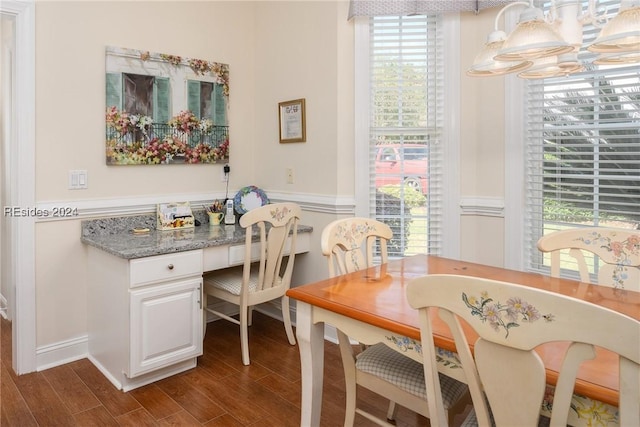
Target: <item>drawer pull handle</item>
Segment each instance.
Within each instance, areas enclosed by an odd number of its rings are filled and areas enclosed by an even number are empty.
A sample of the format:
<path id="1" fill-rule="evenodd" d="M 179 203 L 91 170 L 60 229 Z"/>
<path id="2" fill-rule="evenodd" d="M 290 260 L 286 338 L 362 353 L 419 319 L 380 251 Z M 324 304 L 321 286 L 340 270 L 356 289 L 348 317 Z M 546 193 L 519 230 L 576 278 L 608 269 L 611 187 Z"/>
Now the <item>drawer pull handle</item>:
<path id="1" fill-rule="evenodd" d="M 173 270 L 174 266 L 173 264 L 168 264 L 168 266 L 167 266 L 169 270 Z"/>

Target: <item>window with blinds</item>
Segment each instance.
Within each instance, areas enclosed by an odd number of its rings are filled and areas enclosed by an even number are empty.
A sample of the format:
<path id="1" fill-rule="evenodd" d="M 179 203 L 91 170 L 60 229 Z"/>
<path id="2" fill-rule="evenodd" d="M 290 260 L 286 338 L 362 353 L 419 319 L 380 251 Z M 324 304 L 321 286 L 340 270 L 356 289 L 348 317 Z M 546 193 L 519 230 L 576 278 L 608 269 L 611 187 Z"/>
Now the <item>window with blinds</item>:
<path id="1" fill-rule="evenodd" d="M 389 256 L 404 256 L 419 253 L 439 254 L 441 247 L 442 212 L 440 187 L 442 155 L 440 145 L 443 123 L 442 114 L 443 88 L 442 29 L 441 17 L 436 16 L 415 15 L 378 17 L 370 18 L 369 35 L 370 56 L 369 131 L 369 182 L 370 216 L 388 224 L 395 234 L 389 246 Z"/>
<path id="2" fill-rule="evenodd" d="M 596 226 L 637 229 L 640 225 L 640 72 L 637 64 L 621 67 L 599 67 L 589 64 L 587 70 L 568 77 L 547 79 L 528 84 L 526 107 L 526 180 L 527 192 L 526 221 L 529 227 L 525 232 L 526 247 L 530 253 L 526 254 L 532 270 L 547 271 L 550 260 L 536 250 L 536 241 L 544 234 L 573 227 Z M 562 260 L 563 274 L 574 277 L 575 261 L 569 257 Z M 597 28 L 586 28 L 585 43 L 597 36 Z M 606 1 L 609 10 L 616 11 L 620 1 Z M 590 259 L 592 273 L 596 273 L 598 263 L 597 259 Z"/>

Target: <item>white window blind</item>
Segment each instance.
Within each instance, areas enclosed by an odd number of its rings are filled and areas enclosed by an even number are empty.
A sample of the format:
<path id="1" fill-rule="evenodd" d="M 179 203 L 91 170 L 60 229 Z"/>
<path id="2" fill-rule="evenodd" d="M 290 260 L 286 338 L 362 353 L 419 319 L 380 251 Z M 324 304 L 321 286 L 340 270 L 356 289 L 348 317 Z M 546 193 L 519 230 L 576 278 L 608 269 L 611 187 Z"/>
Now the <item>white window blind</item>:
<path id="1" fill-rule="evenodd" d="M 529 260 L 529 270 L 548 272 L 549 259 L 537 251 L 536 242 L 544 234 L 563 229 L 586 226 L 602 226 L 622 228 L 639 228 L 640 222 L 640 72 L 638 64 L 628 66 L 605 69 L 590 65 L 588 70 L 568 77 L 547 79 L 529 84 L 526 105 L 526 192 L 526 222 L 529 226 L 525 233 L 525 259 Z M 575 263 L 568 257 L 562 261 L 564 275 L 575 277 Z M 587 28 L 586 43 L 598 34 L 595 28 Z M 620 1 L 607 1 L 607 7 L 614 13 Z M 597 258 L 590 261 L 593 274 L 597 269 Z"/>
<path id="2" fill-rule="evenodd" d="M 420 253 L 440 254 L 441 248 L 442 213 L 441 186 L 442 181 L 443 87 L 442 22 L 439 16 L 414 15 L 410 16 L 386 16 L 370 18 L 369 51 L 370 57 L 369 184 L 370 216 L 390 225 L 395 236 L 389 246 L 390 256 L 402 256 Z"/>

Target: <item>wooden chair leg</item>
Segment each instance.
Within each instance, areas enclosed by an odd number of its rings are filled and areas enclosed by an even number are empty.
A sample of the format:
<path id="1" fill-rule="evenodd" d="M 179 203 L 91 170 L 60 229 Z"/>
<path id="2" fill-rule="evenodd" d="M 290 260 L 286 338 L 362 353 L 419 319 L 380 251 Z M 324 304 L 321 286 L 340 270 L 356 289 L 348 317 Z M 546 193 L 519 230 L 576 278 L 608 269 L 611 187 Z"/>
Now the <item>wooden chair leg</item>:
<path id="1" fill-rule="evenodd" d="M 208 313 L 206 309 L 203 309 L 203 322 L 202 337 L 203 341 L 205 337 L 206 336 L 207 322 Z"/>
<path id="2" fill-rule="evenodd" d="M 241 343 L 242 361 L 245 366 L 250 364 L 249 352 L 248 333 L 248 307 L 240 307 L 240 314 L 239 318 L 240 322 L 240 333 Z"/>
<path id="3" fill-rule="evenodd" d="M 289 299 L 287 296 L 283 296 L 281 302 L 283 321 L 288 340 L 291 345 L 295 345 L 296 343 L 295 336 L 292 327 L 290 315 Z"/>
<path id="4" fill-rule="evenodd" d="M 397 408 L 397 404 L 395 402 L 391 401 L 390 400 L 387 415 L 387 420 L 392 421 L 396 419 Z"/>
<path id="5" fill-rule="evenodd" d="M 345 375 L 345 380 L 346 402 L 344 427 L 353 427 L 355 420 L 357 391 L 356 378 L 355 357 L 348 338 L 344 333 L 337 329 L 339 344 L 339 348 L 341 353 Z"/>

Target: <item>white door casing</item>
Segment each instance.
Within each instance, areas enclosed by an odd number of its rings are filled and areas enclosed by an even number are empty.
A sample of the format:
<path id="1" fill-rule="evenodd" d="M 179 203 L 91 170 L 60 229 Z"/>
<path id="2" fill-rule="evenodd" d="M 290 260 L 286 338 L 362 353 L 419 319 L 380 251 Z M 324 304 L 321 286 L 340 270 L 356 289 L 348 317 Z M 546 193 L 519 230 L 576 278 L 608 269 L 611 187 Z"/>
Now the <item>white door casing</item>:
<path id="1" fill-rule="evenodd" d="M 9 206 L 28 208 L 36 206 L 35 199 L 35 0 L 3 0 L 0 4 L 0 13 L 15 16 L 15 70 L 12 108 L 12 139 L 5 141 L 8 155 L 4 172 L 7 192 L 5 202 Z M 17 375 L 36 371 L 36 327 L 35 282 L 35 217 L 8 217 L 9 236 L 3 236 L 10 239 L 7 246 L 9 253 L 2 253 L 6 262 L 2 267 L 9 269 L 8 275 L 12 289 L 11 294 L 13 301 L 7 301 L 12 311 L 12 366 Z"/>

